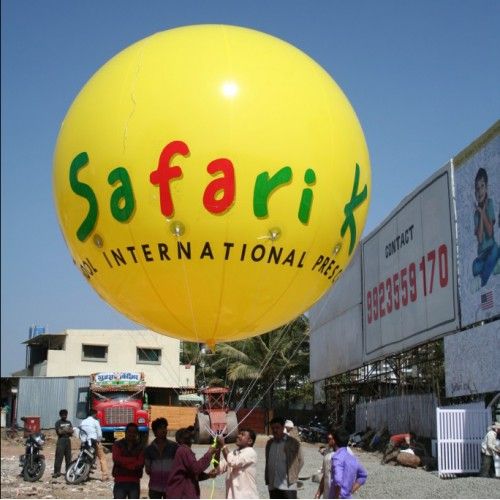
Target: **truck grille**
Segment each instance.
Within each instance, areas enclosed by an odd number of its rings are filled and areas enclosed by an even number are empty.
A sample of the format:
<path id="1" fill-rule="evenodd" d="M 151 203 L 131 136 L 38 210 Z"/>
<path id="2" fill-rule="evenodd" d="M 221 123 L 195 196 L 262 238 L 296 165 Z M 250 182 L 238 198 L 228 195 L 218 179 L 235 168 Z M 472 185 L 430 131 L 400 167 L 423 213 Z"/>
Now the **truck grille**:
<path id="1" fill-rule="evenodd" d="M 114 408 L 107 408 L 105 411 L 105 419 L 107 424 L 120 424 L 125 425 L 131 422 L 134 422 L 134 413 L 133 408 L 129 407 L 118 407 Z"/>

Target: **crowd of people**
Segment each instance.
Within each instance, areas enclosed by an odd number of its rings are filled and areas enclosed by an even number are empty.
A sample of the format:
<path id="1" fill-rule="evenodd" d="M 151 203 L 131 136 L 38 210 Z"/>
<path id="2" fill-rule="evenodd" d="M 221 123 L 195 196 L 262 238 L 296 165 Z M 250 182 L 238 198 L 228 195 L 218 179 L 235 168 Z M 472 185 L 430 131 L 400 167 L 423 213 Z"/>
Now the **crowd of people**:
<path id="1" fill-rule="evenodd" d="M 200 498 L 200 481 L 225 474 L 226 499 L 249 498 L 259 498 L 257 486 L 257 454 L 254 448 L 256 434 L 251 428 L 240 428 L 233 449 L 226 444 L 222 435 L 217 435 L 201 458 L 197 458 L 191 447 L 195 439 L 195 428 L 191 426 L 177 430 L 174 441 L 167 438 L 168 420 L 162 417 L 152 421 L 152 428 L 155 438 L 147 447 L 142 445 L 137 425 L 131 422 L 126 426 L 124 438 L 114 442 L 112 448 L 114 489 L 113 498 L 140 498 L 140 482 L 144 472 L 149 476 L 149 498 Z M 299 475 L 304 463 L 301 444 L 294 432 L 293 422 L 277 416 L 270 421 L 272 435 L 265 445 L 265 457 L 264 480 L 269 492 L 269 498 L 296 499 L 299 481 Z M 321 478 L 315 498 L 349 498 L 367 481 L 367 472 L 349 447 L 349 435 L 343 428 L 332 428 L 327 435 L 327 444 L 323 451 Z M 53 478 L 60 477 L 63 459 L 67 469 L 71 461 L 71 436 L 74 430 L 66 409 L 59 411 L 60 419 L 54 424 L 58 438 L 55 457 Z M 79 427 L 91 442 L 100 463 L 103 481 L 110 478 L 102 444 L 102 431 L 94 409 L 89 416 L 81 422 Z M 483 442 L 481 476 L 492 477 L 493 456 L 500 452 L 497 440 L 500 436 L 500 422 L 489 427 Z M 392 435 L 383 455 L 382 463 L 387 463 L 415 445 L 415 435 L 411 433 Z"/>
<path id="2" fill-rule="evenodd" d="M 193 426 L 179 429 L 175 435 L 175 442 L 167 438 L 168 420 L 162 417 L 151 422 L 155 439 L 145 448 L 141 442 L 137 425 L 131 422 L 126 426 L 124 438 L 114 442 L 112 449 L 113 466 L 112 473 L 114 481 L 113 498 L 140 498 L 140 482 L 144 472 L 149 476 L 149 498 L 200 498 L 200 481 L 225 475 L 226 499 L 248 498 L 259 498 L 257 486 L 257 454 L 254 448 L 256 433 L 250 428 L 239 428 L 234 449 L 226 444 L 222 435 L 217 435 L 201 458 L 197 458 L 191 447 L 194 442 L 195 430 Z M 304 463 L 300 442 L 293 434 L 293 424 L 280 417 L 274 417 L 270 423 L 272 434 L 265 446 L 265 481 L 271 498 L 297 499 L 299 475 Z M 325 455 L 323 462 L 324 475 L 315 498 L 348 498 L 366 482 L 367 472 L 347 446 L 349 437 L 344 429 L 333 429 L 328 436 L 329 453 Z M 60 477 L 63 458 L 67 468 L 71 461 L 71 450 L 70 437 L 73 433 L 73 427 L 68 418 L 68 410 L 61 410 L 55 427 L 58 437 L 53 477 Z M 108 471 L 101 443 L 102 432 L 94 410 L 78 427 L 84 430 L 91 441 L 100 462 L 103 481 L 108 479 Z"/>

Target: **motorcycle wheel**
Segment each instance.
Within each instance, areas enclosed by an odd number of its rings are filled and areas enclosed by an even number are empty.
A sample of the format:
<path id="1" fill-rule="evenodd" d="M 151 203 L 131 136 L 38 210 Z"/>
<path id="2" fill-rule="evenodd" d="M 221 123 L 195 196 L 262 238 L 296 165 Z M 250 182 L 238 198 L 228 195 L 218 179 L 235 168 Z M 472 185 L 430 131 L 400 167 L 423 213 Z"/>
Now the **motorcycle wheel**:
<path id="1" fill-rule="evenodd" d="M 71 462 L 65 475 L 66 482 L 69 484 L 79 484 L 85 481 L 88 477 L 90 472 L 91 464 L 87 462 L 82 462 L 78 460 L 75 460 Z"/>
<path id="2" fill-rule="evenodd" d="M 26 464 L 23 470 L 23 477 L 25 481 L 30 482 L 34 482 L 39 480 L 42 476 L 45 470 L 46 463 L 44 459 L 39 457 L 35 461 L 33 465 Z"/>

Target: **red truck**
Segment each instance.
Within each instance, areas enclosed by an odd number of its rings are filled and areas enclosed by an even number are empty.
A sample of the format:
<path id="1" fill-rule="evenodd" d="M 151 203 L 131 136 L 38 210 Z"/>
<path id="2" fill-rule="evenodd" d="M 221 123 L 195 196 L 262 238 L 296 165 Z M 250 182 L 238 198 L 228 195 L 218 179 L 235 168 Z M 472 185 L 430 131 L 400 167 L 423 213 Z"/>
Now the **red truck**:
<path id="1" fill-rule="evenodd" d="M 112 442 L 116 439 L 121 439 L 124 435 L 125 428 L 128 423 L 135 423 L 138 427 L 142 440 L 146 443 L 149 433 L 149 415 L 147 402 L 146 385 L 143 372 L 102 372 L 92 374 L 90 378 L 90 402 L 91 408 L 95 409 L 102 429 L 104 442 Z"/>

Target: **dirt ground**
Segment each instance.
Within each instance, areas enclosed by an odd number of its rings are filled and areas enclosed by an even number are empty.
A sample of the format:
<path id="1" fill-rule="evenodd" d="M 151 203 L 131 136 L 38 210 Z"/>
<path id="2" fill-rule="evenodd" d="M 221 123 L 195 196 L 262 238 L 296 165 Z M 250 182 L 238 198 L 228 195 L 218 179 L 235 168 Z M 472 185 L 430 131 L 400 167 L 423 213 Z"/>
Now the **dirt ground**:
<path id="1" fill-rule="evenodd" d="M 91 479 L 83 485 L 71 486 L 66 483 L 63 476 L 56 479 L 51 478 L 54 466 L 56 435 L 51 431 L 43 431 L 47 438 L 43 451 L 46 461 L 46 467 L 43 477 L 39 481 L 32 483 L 27 482 L 20 476 L 19 457 L 24 451 L 24 440 L 20 431 L 18 439 L 7 439 L 2 431 L 1 454 L 1 498 L 112 498 L 113 481 L 101 482 L 99 468 L 91 475 Z M 72 457 L 76 458 L 80 443 L 78 439 L 72 437 Z M 111 455 L 109 452 L 106 456 L 110 470 L 112 465 Z M 64 470 L 64 463 L 62 469 Z"/>
<path id="2" fill-rule="evenodd" d="M 31 483 L 24 481 L 20 475 L 19 457 L 24 451 L 24 439 L 21 431 L 16 439 L 7 438 L 3 429 L 1 435 L 1 498 L 72 498 L 76 499 L 85 498 L 113 498 L 113 480 L 101 481 L 101 474 L 98 460 L 96 469 L 92 472 L 89 480 L 79 486 L 68 485 L 62 475 L 56 479 L 52 478 L 55 454 L 56 437 L 53 431 L 43 431 L 47 438 L 43 449 L 43 453 L 46 459 L 46 468 L 42 478 L 38 482 Z M 224 498 L 224 491 L 222 487 L 222 478 L 218 479 L 216 484 L 211 483 L 202 484 L 202 498 Z M 145 473 L 141 481 L 141 498 L 148 498 L 148 485 L 149 477 Z M 72 438 L 72 458 L 76 458 L 81 442 L 76 438 Z M 106 457 L 109 473 L 112 469 L 112 454 L 107 450 Z M 199 456 L 206 450 L 206 446 L 194 446 L 194 451 Z M 64 462 L 61 470 L 64 472 Z"/>
<path id="3" fill-rule="evenodd" d="M 355 449 L 355 453 L 368 470 L 368 481 L 353 498 L 499 498 L 500 479 L 484 479 L 472 476 L 444 480 L 439 478 L 436 472 L 427 472 L 421 468 L 415 469 L 398 466 L 380 465 L 381 454 L 377 453 L 370 453 Z M 20 476 L 19 455 L 24 452 L 24 439 L 20 436 L 14 440 L 5 438 L 2 430 L 1 453 L 1 498 L 76 498 L 112 498 L 113 480 L 101 482 L 99 465 L 91 476 L 90 480 L 81 485 L 73 486 L 66 484 L 63 477 L 52 479 L 56 439 L 54 431 L 44 431 L 47 437 L 43 452 L 46 458 L 46 469 L 42 479 L 34 483 L 25 482 Z M 298 498 L 313 498 L 319 484 L 314 481 L 322 461 L 317 444 L 302 443 L 304 458 L 304 466 L 300 474 Z M 268 436 L 258 435 L 255 447 L 258 456 L 257 465 L 257 484 L 260 498 L 270 498 L 264 482 L 264 449 Z M 225 498 L 224 476 L 220 476 L 215 479 L 201 482 L 201 498 L 210 499 Z M 148 476 L 144 475 L 141 484 L 141 498 L 148 498 Z M 207 451 L 207 445 L 194 445 L 193 450 L 198 458 Z M 79 439 L 72 438 L 73 458 L 78 454 Z M 110 472 L 112 467 L 112 454 L 107 452 L 106 456 Z"/>
<path id="4" fill-rule="evenodd" d="M 44 446 L 43 453 L 46 459 L 46 468 L 42 478 L 34 483 L 25 482 L 20 476 L 19 457 L 24 451 L 24 439 L 21 431 L 17 439 L 6 438 L 2 429 L 1 454 L 1 493 L 0 498 L 54 498 L 58 499 L 67 498 L 77 499 L 84 498 L 113 498 L 113 480 L 102 482 L 98 460 L 96 470 L 92 473 L 89 480 L 80 485 L 73 486 L 66 483 L 63 476 L 56 479 L 52 478 L 55 454 L 55 448 L 57 437 L 53 431 L 43 431 L 47 438 Z M 210 499 L 225 498 L 225 491 L 224 476 L 200 483 L 201 497 Z M 145 473 L 141 481 L 141 498 L 148 498 L 148 484 L 149 478 Z M 256 445 L 259 455 L 263 452 L 268 436 L 258 435 Z M 193 445 L 193 450 L 199 458 L 205 453 L 208 447 L 207 445 Z M 72 458 L 76 458 L 80 444 L 78 438 L 72 438 Z M 317 487 L 317 483 L 311 483 L 309 487 L 310 492 L 304 493 L 301 498 L 312 498 Z M 259 484 L 259 492 L 262 498 L 268 498 L 267 490 L 264 484 Z M 106 457 L 109 471 L 112 471 L 112 454 L 107 450 Z M 306 446 L 310 446 L 315 456 L 317 455 L 317 447 L 310 445 Z M 316 473 L 316 465 L 310 471 Z M 64 462 L 62 469 L 64 473 Z M 320 458 L 318 454 L 318 463 Z"/>

